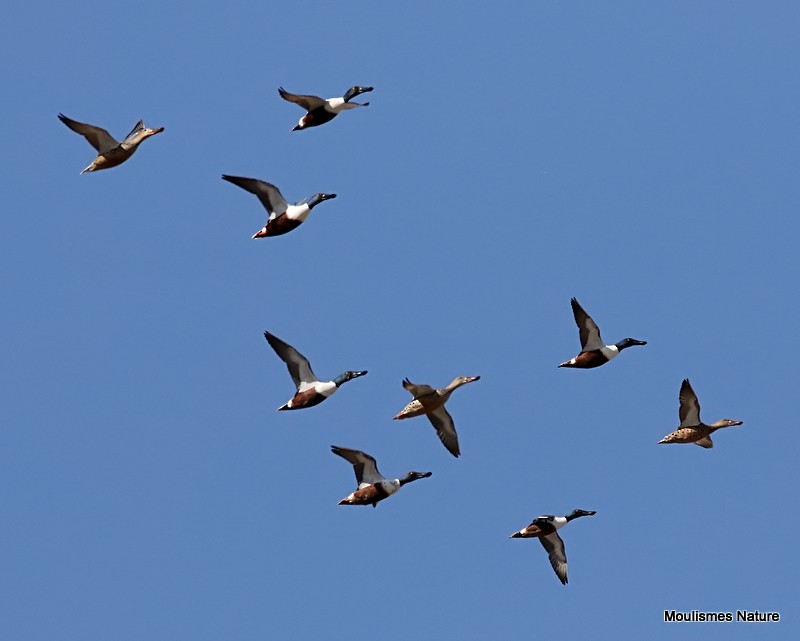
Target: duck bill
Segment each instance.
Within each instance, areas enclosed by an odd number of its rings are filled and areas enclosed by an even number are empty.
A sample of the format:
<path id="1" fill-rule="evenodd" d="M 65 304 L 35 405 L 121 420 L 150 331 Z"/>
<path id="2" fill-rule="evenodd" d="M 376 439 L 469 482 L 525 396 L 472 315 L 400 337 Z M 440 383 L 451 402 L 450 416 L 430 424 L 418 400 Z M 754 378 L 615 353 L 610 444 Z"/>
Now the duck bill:
<path id="1" fill-rule="evenodd" d="M 474 376 L 472 377 L 467 377 L 467 382 L 472 382 L 480 380 L 481 377 L 479 376 Z"/>

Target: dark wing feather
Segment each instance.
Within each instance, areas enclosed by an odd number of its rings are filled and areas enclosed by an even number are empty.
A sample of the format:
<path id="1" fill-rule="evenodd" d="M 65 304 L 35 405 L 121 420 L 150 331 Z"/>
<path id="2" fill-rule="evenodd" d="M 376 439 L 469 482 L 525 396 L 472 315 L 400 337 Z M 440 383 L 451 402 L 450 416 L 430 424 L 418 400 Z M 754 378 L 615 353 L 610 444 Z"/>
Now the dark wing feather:
<path id="1" fill-rule="evenodd" d="M 458 438 L 453 419 L 443 405 L 426 415 L 436 430 L 441 441 L 449 452 L 457 458 L 460 454 Z"/>
<path id="2" fill-rule="evenodd" d="M 277 354 L 286 364 L 290 374 L 298 390 L 301 391 L 319 380 L 312 371 L 309 360 L 301 354 L 294 348 L 268 332 L 264 331 L 264 335 L 267 341 Z"/>
<path id="3" fill-rule="evenodd" d="M 581 343 L 581 351 L 592 351 L 602 348 L 604 344 L 601 338 L 599 328 L 592 318 L 588 315 L 578 302 L 576 298 L 571 298 L 571 304 L 575 321 L 579 329 L 579 335 Z"/>
<path id="4" fill-rule="evenodd" d="M 223 179 L 257 196 L 259 200 L 269 213 L 270 221 L 286 212 L 288 204 L 277 187 L 272 184 L 261 180 L 250 178 L 226 175 L 222 175 Z"/>
<path id="5" fill-rule="evenodd" d="M 552 567 L 562 584 L 568 584 L 567 569 L 567 560 L 563 541 L 555 531 L 553 533 L 539 538 L 543 546 L 548 553 L 548 557 Z"/>
<path id="6" fill-rule="evenodd" d="M 301 95 L 293 94 L 280 87 L 279 92 L 280 96 L 285 100 L 297 104 L 308 111 L 312 111 L 321 107 L 327 102 L 323 99 L 312 95 Z"/>
<path id="7" fill-rule="evenodd" d="M 415 399 L 419 398 L 419 397 L 434 393 L 435 389 L 430 386 L 426 385 L 419 385 L 411 383 L 409 379 L 407 378 L 403 380 L 403 386 L 406 390 L 410 392 Z"/>
<path id="8" fill-rule="evenodd" d="M 59 113 L 58 118 L 73 131 L 81 135 L 100 153 L 106 152 L 118 146 L 119 142 L 112 137 L 105 129 L 73 120 Z"/>
<path id="9" fill-rule="evenodd" d="M 334 446 L 331 446 L 332 452 L 337 455 L 342 457 L 353 465 L 358 485 L 367 484 L 371 485 L 386 479 L 378 472 L 376 461 L 373 457 L 361 451 Z"/>
<path id="10" fill-rule="evenodd" d="M 700 417 L 700 407 L 698 398 L 692 388 L 688 379 L 685 379 L 682 383 L 681 389 L 679 395 L 680 407 L 679 411 L 680 427 L 691 427 L 701 424 Z"/>

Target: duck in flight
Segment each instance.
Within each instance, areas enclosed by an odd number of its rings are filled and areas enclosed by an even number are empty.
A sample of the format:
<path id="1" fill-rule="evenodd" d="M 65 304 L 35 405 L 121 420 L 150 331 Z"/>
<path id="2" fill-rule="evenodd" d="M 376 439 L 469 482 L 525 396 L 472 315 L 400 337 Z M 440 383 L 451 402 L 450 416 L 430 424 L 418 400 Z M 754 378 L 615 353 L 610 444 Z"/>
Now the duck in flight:
<path id="1" fill-rule="evenodd" d="M 292 131 L 297 131 L 325 124 L 334 118 L 340 113 L 345 110 L 369 106 L 369 102 L 361 104 L 350 101 L 360 94 L 373 91 L 373 87 L 352 86 L 342 97 L 326 99 L 311 95 L 299 95 L 288 92 L 282 87 L 279 88 L 279 94 L 283 99 L 298 105 L 307 111 Z"/>
<path id="2" fill-rule="evenodd" d="M 286 403 L 277 409 L 278 411 L 303 409 L 317 405 L 335 393 L 342 384 L 353 379 L 367 374 L 367 371 L 346 371 L 341 374 L 331 381 L 325 382 L 320 381 L 313 372 L 308 359 L 301 354 L 294 348 L 265 330 L 264 335 L 267 341 L 277 354 L 286 364 L 297 389 L 295 395 Z"/>
<path id="3" fill-rule="evenodd" d="M 679 411 L 680 425 L 678 429 L 666 436 L 658 442 L 659 444 L 682 443 L 693 443 L 704 448 L 713 448 L 713 442 L 711 436 L 716 430 L 727 427 L 742 425 L 744 422 L 727 419 L 722 419 L 710 425 L 704 424 L 700 418 L 700 407 L 698 399 L 687 378 L 682 383 L 679 395 L 680 406 Z"/>
<path id="4" fill-rule="evenodd" d="M 253 235 L 252 239 L 283 235 L 293 230 L 305 221 L 315 206 L 326 200 L 336 198 L 336 194 L 318 193 L 295 204 L 289 204 L 275 185 L 256 179 L 226 175 L 222 175 L 223 179 L 251 193 L 255 194 L 269 214 L 268 222 L 264 227 Z"/>
<path id="5" fill-rule="evenodd" d="M 400 420 L 425 414 L 433 425 L 441 441 L 449 452 L 456 457 L 460 456 L 460 451 L 457 432 L 452 418 L 445 408 L 445 404 L 454 390 L 466 384 L 479 380 L 480 376 L 465 377 L 461 376 L 454 379 L 447 387 L 438 389 L 425 385 L 412 384 L 407 377 L 403 382 L 403 387 L 412 394 L 413 400 L 395 416 L 393 420 Z"/>
<path id="6" fill-rule="evenodd" d="M 538 538 L 547 552 L 552 567 L 562 584 L 568 584 L 567 567 L 567 561 L 564 543 L 557 532 L 569 522 L 579 517 L 596 515 L 596 511 L 590 511 L 575 509 L 569 515 L 563 516 L 546 515 L 537 517 L 526 527 L 519 531 L 512 534 L 509 538 Z"/>
<path id="7" fill-rule="evenodd" d="M 80 174 L 97 171 L 114 167 L 124 162 L 134 154 L 141 142 L 154 135 L 164 131 L 163 127 L 156 129 L 146 127 L 141 119 L 122 142 L 116 141 L 105 129 L 70 119 L 61 113 L 57 117 L 69 128 L 82 136 L 95 148 L 98 153 L 97 157 Z"/>
<path id="8" fill-rule="evenodd" d="M 431 476 L 432 472 L 408 472 L 404 477 L 395 479 L 388 479 L 382 476 L 377 469 L 376 460 L 371 456 L 361 451 L 332 446 L 332 452 L 348 461 L 353 465 L 358 485 L 356 490 L 340 501 L 339 505 L 371 505 L 377 508 L 377 503 L 397 492 L 405 484 Z"/>
<path id="9" fill-rule="evenodd" d="M 575 357 L 557 366 L 559 367 L 588 369 L 603 365 L 617 356 L 622 350 L 634 345 L 646 345 L 648 342 L 630 338 L 626 338 L 614 345 L 607 345 L 602 341 L 598 326 L 579 304 L 576 298 L 571 298 L 571 304 L 575 321 L 578 327 L 581 344 L 581 352 Z"/>

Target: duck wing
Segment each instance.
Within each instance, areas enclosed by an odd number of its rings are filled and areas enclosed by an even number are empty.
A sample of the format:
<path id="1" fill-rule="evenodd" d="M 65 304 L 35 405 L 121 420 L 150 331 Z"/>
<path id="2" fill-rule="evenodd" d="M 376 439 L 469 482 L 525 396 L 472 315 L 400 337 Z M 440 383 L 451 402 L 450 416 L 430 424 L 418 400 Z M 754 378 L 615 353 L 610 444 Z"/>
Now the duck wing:
<path id="1" fill-rule="evenodd" d="M 280 87 L 278 91 L 280 95 L 283 99 L 296 104 L 300 106 L 308 111 L 312 111 L 321 107 L 326 104 L 326 100 L 316 96 L 310 95 L 301 95 L 293 94 Z"/>
<path id="2" fill-rule="evenodd" d="M 564 544 L 557 532 L 554 532 L 546 536 L 538 537 L 547 552 L 552 567 L 562 584 L 568 584 L 567 571 L 567 561 Z"/>
<path id="3" fill-rule="evenodd" d="M 698 398 L 692 388 L 688 379 L 685 379 L 682 383 L 679 395 L 680 407 L 679 411 L 680 427 L 693 427 L 701 424 L 700 415 L 700 407 Z"/>
<path id="4" fill-rule="evenodd" d="M 304 391 L 318 382 L 318 379 L 312 370 L 308 359 L 301 354 L 294 348 L 268 332 L 264 331 L 264 335 L 267 341 L 279 357 L 285 362 L 298 391 Z"/>
<path id="5" fill-rule="evenodd" d="M 109 134 L 105 129 L 73 120 L 59 113 L 58 118 L 73 131 L 83 136 L 96 150 L 99 154 L 103 154 L 117 147 L 120 143 Z"/>
<path id="6" fill-rule="evenodd" d="M 707 436 L 694 442 L 695 444 L 704 448 L 709 449 L 713 448 L 714 444 L 710 436 Z"/>
<path id="7" fill-rule="evenodd" d="M 604 347 L 599 328 L 592 318 L 588 315 L 578 302 L 576 298 L 571 298 L 571 304 L 575 321 L 578 326 L 582 352 L 598 350 Z"/>
<path id="8" fill-rule="evenodd" d="M 359 488 L 381 482 L 386 479 L 378 472 L 376 461 L 373 457 L 361 451 L 334 446 L 331 447 L 332 452 L 348 461 L 353 465 Z"/>
<path id="9" fill-rule="evenodd" d="M 441 441 L 446 448 L 454 457 L 458 457 L 460 453 L 458 438 L 453 419 L 443 405 L 426 415 L 436 430 Z"/>
<path id="10" fill-rule="evenodd" d="M 415 400 L 421 396 L 423 396 L 435 393 L 435 389 L 428 385 L 418 385 L 411 383 L 409 379 L 405 378 L 402 383 L 404 388 L 411 393 Z"/>
<path id="11" fill-rule="evenodd" d="M 270 183 L 256 179 L 226 175 L 222 175 L 223 179 L 257 196 L 259 200 L 269 213 L 269 219 L 270 221 L 285 213 L 288 207 L 288 203 L 277 187 Z"/>

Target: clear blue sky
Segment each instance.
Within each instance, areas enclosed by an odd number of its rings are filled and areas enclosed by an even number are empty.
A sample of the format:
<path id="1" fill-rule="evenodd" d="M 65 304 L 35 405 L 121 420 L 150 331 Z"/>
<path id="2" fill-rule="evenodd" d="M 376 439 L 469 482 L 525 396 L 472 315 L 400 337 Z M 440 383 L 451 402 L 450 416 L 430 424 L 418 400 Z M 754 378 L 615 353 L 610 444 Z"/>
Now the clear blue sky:
<path id="1" fill-rule="evenodd" d="M 157 2 L 21 3 L 0 24 L 4 166 L 0 258 L 3 304 L 0 458 L 0 638 L 17 641 L 396 639 L 785 639 L 797 637 L 797 391 L 798 86 L 800 9 L 795 2 L 458 2 L 311 2 L 207 2 L 180 11 Z M 326 379 L 346 369 L 370 370 L 321 406 L 303 412 L 274 412 L 294 390 L 284 366 L 262 338 L 266 329 L 299 348 Z M 265 217 L 256 199 L 219 179 L 222 173 L 269 179 L 293 202 L 320 190 L 339 194 L 287 237 L 253 241 Z M 442 385 L 459 374 L 483 377 L 454 395 L 449 406 L 460 432 L 462 459 L 450 457 L 425 419 L 390 420 L 409 400 L 400 380 Z M 356 486 L 350 466 L 328 451 L 331 443 L 370 452 L 387 476 L 418 470 L 434 473 L 372 510 L 336 506 Z M 79 177 L 94 150 L 55 118 L 59 112 L 123 136 L 139 118 L 165 129 L 119 168 Z M 649 341 L 599 370 L 557 370 L 579 347 L 569 305 L 576 295 L 611 342 L 629 336 Z M 372 85 L 371 105 L 309 132 L 289 133 L 302 111 L 278 97 L 277 88 L 336 97 L 353 84 Z M 745 426 L 718 433 L 715 450 L 655 444 L 678 424 L 678 389 L 690 377 L 707 420 L 742 419 Z M 571 584 L 560 586 L 538 542 L 506 539 L 538 514 L 565 514 L 576 507 L 598 511 L 564 529 Z M 781 624 L 664 624 L 662 610 L 742 610 L 781 611 Z"/>

